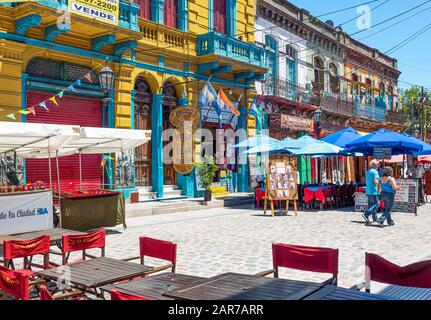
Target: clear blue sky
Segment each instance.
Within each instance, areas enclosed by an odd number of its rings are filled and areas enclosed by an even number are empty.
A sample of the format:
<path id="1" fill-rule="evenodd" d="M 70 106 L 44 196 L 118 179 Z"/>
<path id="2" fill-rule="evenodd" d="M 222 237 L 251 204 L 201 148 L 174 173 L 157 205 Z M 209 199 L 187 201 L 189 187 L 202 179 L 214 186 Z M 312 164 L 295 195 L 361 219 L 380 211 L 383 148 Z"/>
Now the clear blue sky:
<path id="1" fill-rule="evenodd" d="M 394 16 L 427 1 L 425 0 L 389 0 L 388 2 L 371 11 L 371 28 L 353 36 L 357 40 L 381 30 L 418 12 L 418 14 L 411 18 L 377 34 L 360 41 L 383 52 L 388 50 L 426 26 L 431 23 L 431 1 L 416 9 L 384 24 L 373 27 L 375 25 L 384 20 Z M 402 73 L 399 80 L 401 80 L 424 86 L 431 90 L 431 28 L 414 40 L 390 55 L 398 60 L 398 68 Z M 332 0 L 328 1 L 314 0 L 290 0 L 290 2 L 297 6 L 308 10 L 313 16 L 317 16 L 334 11 L 370 1 L 371 0 Z M 345 22 L 359 15 L 356 8 L 338 13 L 323 16 L 318 18 L 324 21 L 331 19 L 336 26 Z M 342 26 L 343 30 L 349 34 L 359 31 L 355 20 Z M 380 0 L 367 5 L 371 8 L 375 7 L 383 3 L 388 0 Z M 404 83 L 398 83 L 402 89 L 410 86 Z M 425 12 L 419 13 L 426 8 Z"/>

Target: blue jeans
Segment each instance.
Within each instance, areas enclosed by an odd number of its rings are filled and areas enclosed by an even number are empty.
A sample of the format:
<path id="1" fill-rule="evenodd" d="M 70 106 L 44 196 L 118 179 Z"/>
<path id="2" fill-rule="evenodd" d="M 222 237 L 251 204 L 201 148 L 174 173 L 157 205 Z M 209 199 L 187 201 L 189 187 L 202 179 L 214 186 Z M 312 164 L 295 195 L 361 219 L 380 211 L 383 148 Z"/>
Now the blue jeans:
<path id="1" fill-rule="evenodd" d="M 379 208 L 380 204 L 379 202 L 380 200 L 378 195 L 367 195 L 368 199 L 369 208 L 368 210 L 364 212 L 364 216 L 368 217 L 367 218 L 371 215 L 372 215 L 373 222 L 377 220 L 377 209 Z"/>
<path id="2" fill-rule="evenodd" d="M 383 200 L 385 209 L 384 212 L 379 219 L 379 220 L 382 224 L 387 219 L 388 224 L 393 223 L 393 221 L 391 218 L 391 213 L 394 203 L 395 193 L 386 192 L 382 192 L 381 194 L 382 200 Z"/>

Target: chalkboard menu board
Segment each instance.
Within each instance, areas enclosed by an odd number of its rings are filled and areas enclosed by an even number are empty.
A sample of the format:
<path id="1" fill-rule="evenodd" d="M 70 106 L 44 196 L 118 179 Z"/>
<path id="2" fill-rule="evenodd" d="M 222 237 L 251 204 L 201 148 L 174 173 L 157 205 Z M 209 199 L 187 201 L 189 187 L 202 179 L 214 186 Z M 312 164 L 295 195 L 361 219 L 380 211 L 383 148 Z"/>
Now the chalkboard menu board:
<path id="1" fill-rule="evenodd" d="M 381 147 L 374 147 L 373 152 L 373 154 L 374 158 L 379 159 L 383 159 L 387 160 L 391 159 L 392 155 L 392 150 L 391 148 Z"/>
<path id="2" fill-rule="evenodd" d="M 358 212 L 363 212 L 367 210 L 368 208 L 368 197 L 365 193 L 361 193 L 359 192 L 355 194 L 355 199 L 354 197 L 355 203 L 355 211 Z"/>
<path id="3" fill-rule="evenodd" d="M 397 179 L 396 182 L 399 188 L 395 196 L 395 200 L 394 205 L 392 212 L 400 212 L 417 213 L 417 207 L 419 191 L 418 185 L 418 181 L 414 179 Z"/>

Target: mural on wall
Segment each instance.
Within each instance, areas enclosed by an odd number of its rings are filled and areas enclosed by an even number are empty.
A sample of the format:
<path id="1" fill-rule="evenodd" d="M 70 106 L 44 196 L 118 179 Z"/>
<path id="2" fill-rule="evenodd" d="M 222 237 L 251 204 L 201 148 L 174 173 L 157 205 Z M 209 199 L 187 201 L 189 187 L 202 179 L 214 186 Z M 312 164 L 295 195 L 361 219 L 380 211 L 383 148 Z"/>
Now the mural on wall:
<path id="1" fill-rule="evenodd" d="M 116 187 L 120 189 L 123 188 L 133 188 L 134 186 L 135 175 L 134 154 L 134 150 L 130 150 L 123 153 L 116 153 L 116 177 L 115 175 L 116 183 Z"/>
<path id="2" fill-rule="evenodd" d="M 1 183 L 8 182 L 8 179 L 6 175 L 9 172 L 16 171 L 18 179 L 22 183 L 24 179 L 24 159 L 22 158 L 16 158 L 16 167 L 15 169 L 14 157 L 10 156 L 6 156 L 8 157 L 0 157 L 0 181 Z"/>

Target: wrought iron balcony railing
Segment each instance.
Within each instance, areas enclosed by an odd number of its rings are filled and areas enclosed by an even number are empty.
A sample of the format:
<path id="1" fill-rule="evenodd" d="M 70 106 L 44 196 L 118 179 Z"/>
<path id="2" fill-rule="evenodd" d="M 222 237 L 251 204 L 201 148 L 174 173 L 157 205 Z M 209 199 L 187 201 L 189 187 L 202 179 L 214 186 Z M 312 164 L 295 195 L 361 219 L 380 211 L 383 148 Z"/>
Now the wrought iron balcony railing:
<path id="1" fill-rule="evenodd" d="M 346 116 L 351 117 L 355 116 L 353 100 L 348 99 L 341 96 L 336 97 L 332 95 L 330 97 L 326 94 L 322 94 L 320 98 L 320 106 L 323 111 L 327 111 L 336 114 L 340 114 Z"/>
<path id="2" fill-rule="evenodd" d="M 276 96 L 292 101 L 299 103 L 308 104 L 318 106 L 319 101 L 319 97 L 310 90 L 304 87 L 298 85 L 292 82 L 282 79 L 277 79 L 267 78 L 262 84 L 262 94 L 270 96 Z"/>
<path id="3" fill-rule="evenodd" d="M 396 112 L 388 110 L 387 113 L 386 117 L 386 121 L 392 123 L 403 125 L 405 125 L 405 124 L 407 120 L 407 115 L 399 112 Z"/>
<path id="4" fill-rule="evenodd" d="M 359 117 L 365 118 L 376 121 L 383 122 L 386 120 L 385 108 L 382 108 L 372 104 L 366 104 L 356 100 L 355 105 L 355 115 Z"/>
<path id="5" fill-rule="evenodd" d="M 264 57 L 265 49 L 259 47 L 253 44 L 244 42 L 226 35 L 215 32 L 209 32 L 209 33 L 198 35 L 198 40 L 197 55 L 202 56 L 212 54 L 223 56 L 241 61 L 260 67 L 265 67 L 266 63 Z"/>

